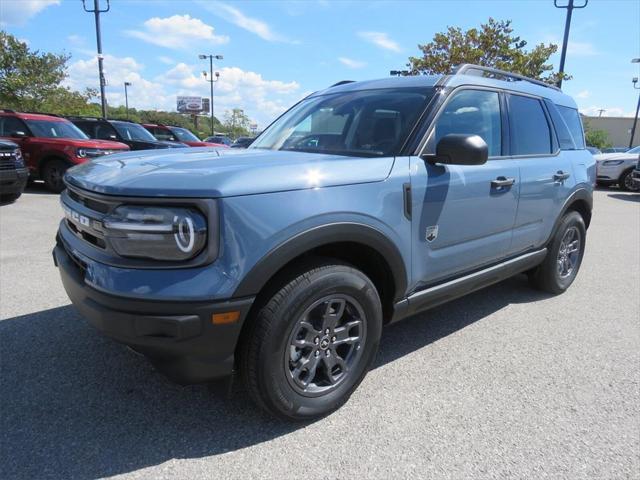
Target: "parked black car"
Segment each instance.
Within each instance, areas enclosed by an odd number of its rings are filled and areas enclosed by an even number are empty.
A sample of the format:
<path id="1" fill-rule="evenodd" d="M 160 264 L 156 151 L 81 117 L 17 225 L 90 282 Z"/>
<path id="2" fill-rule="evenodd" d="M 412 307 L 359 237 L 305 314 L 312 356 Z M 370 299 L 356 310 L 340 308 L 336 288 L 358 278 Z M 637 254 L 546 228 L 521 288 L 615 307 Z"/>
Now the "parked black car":
<path id="1" fill-rule="evenodd" d="M 250 146 L 251 144 L 255 139 L 255 137 L 240 137 L 235 140 L 235 141 L 231 146 L 231 148 L 246 148 Z"/>
<path id="2" fill-rule="evenodd" d="M 230 147 L 233 143 L 233 142 L 228 136 L 224 135 L 216 135 L 212 136 L 206 137 L 204 141 L 206 142 L 222 144 L 226 145 Z"/>
<path id="3" fill-rule="evenodd" d="M 71 121 L 87 135 L 91 138 L 116 141 L 123 143 L 129 146 L 131 150 L 140 150 L 174 148 L 184 148 L 189 147 L 185 144 L 176 142 L 162 141 L 158 140 L 142 126 L 134 122 L 125 120 L 106 120 L 101 118 L 91 117 L 67 117 Z"/>
<path id="4" fill-rule="evenodd" d="M 18 145 L 10 141 L 0 140 L 0 202 L 5 203 L 14 201 L 20 197 L 26 185 L 29 174 Z"/>

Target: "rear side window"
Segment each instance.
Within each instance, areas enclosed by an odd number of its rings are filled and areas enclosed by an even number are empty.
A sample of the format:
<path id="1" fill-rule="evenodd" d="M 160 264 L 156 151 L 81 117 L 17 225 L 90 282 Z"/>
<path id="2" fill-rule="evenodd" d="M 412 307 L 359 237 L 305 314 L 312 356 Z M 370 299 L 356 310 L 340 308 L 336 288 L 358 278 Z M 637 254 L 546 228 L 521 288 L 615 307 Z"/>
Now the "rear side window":
<path id="1" fill-rule="evenodd" d="M 22 121 L 14 117 L 4 116 L 0 118 L 0 136 L 4 136 L 8 137 L 18 132 L 27 133 L 27 128 L 22 122 Z"/>
<path id="2" fill-rule="evenodd" d="M 533 98 L 516 95 L 509 95 L 509 114 L 511 146 L 511 155 L 537 155 L 550 154 L 552 150 L 551 132 L 540 100 Z"/>
<path id="3" fill-rule="evenodd" d="M 585 147 L 583 128 L 578 111 L 572 108 L 556 105 L 557 108 L 560 114 L 563 118 L 573 138 L 573 140 L 577 149 L 584 149 Z"/>

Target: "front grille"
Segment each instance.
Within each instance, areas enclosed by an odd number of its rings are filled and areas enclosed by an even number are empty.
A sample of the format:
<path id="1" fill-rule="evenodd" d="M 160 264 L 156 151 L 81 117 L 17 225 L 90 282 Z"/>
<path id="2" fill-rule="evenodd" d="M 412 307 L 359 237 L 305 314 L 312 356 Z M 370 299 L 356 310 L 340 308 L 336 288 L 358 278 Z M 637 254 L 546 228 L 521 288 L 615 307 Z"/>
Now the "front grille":
<path id="1" fill-rule="evenodd" d="M 72 190 L 68 190 L 69 197 L 70 197 L 75 201 L 83 205 L 92 210 L 102 213 L 108 213 L 111 206 L 107 203 L 97 201 L 90 198 L 82 195 Z"/>
<path id="2" fill-rule="evenodd" d="M 69 188 L 61 195 L 61 201 L 66 217 L 65 222 L 69 230 L 77 237 L 87 243 L 102 250 L 106 250 L 107 246 L 104 235 L 103 219 L 115 205 L 107 202 L 93 199 L 75 190 Z"/>
<path id="3" fill-rule="evenodd" d="M 9 152 L 4 151 L 0 151 L 0 170 L 13 170 L 17 167 L 16 163 L 16 159 L 15 155 L 13 151 Z"/>

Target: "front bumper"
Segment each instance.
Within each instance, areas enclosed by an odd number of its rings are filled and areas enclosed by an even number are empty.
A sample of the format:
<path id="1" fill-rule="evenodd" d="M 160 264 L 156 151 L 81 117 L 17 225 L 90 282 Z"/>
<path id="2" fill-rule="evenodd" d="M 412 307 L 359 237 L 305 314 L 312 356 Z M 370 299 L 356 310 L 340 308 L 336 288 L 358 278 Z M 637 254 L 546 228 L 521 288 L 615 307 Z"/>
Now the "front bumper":
<path id="1" fill-rule="evenodd" d="M 234 365 L 234 354 L 243 323 L 255 298 L 248 298 L 218 302 L 166 302 L 135 299 L 111 295 L 97 291 L 85 283 L 83 262 L 67 251 L 62 241 L 59 239 L 53 251 L 54 262 L 58 266 L 64 288 L 75 307 L 90 323 L 104 334 L 147 356 L 154 366 L 172 380 L 182 384 L 201 383 L 227 376 L 232 373 Z M 211 318 L 214 313 L 224 313 L 238 310 L 241 316 L 233 323 L 214 325 Z"/>
<path id="2" fill-rule="evenodd" d="M 27 168 L 19 168 L 21 169 L 9 170 L 0 170 L 0 194 L 17 194 L 22 192 L 26 185 L 28 179 L 29 173 Z"/>

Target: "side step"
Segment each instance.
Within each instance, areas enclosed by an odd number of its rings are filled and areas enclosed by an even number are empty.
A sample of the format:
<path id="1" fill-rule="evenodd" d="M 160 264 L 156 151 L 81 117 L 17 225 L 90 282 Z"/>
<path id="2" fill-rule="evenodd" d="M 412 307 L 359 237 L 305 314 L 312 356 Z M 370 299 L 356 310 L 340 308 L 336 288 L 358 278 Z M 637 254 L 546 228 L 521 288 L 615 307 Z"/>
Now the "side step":
<path id="1" fill-rule="evenodd" d="M 535 267 L 543 261 L 547 253 L 547 248 L 541 250 L 525 254 L 490 267 L 456 279 L 419 291 L 396 303 L 394 307 L 394 314 L 390 323 L 392 323 L 422 311 L 439 305 L 495 283 Z"/>

